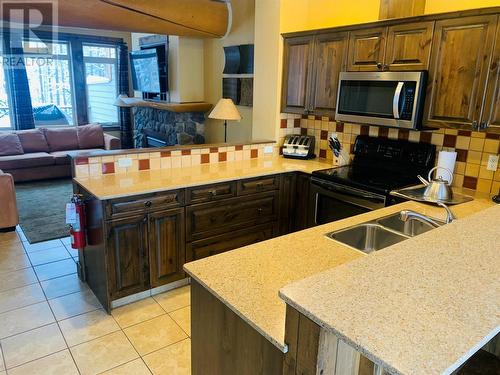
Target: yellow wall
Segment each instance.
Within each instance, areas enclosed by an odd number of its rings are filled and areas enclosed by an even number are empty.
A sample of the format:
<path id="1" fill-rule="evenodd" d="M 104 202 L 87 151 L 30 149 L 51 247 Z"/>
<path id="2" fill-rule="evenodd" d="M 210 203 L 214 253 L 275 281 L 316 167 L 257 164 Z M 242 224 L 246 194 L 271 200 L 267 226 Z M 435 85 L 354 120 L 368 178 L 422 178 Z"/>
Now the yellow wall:
<path id="1" fill-rule="evenodd" d="M 215 105 L 222 96 L 222 75 L 224 67 L 224 54 L 223 47 L 242 44 L 254 44 L 254 28 L 255 24 L 254 9 L 254 0 L 237 0 L 232 2 L 233 12 L 233 25 L 230 33 L 226 38 L 220 39 L 205 39 L 204 44 L 204 81 L 205 101 Z M 252 107 L 237 106 L 242 118 L 241 122 L 228 122 L 228 142 L 246 142 L 252 139 Z M 224 130 L 222 121 L 207 119 L 205 129 L 207 143 L 214 143 L 223 142 L 224 138 Z"/>

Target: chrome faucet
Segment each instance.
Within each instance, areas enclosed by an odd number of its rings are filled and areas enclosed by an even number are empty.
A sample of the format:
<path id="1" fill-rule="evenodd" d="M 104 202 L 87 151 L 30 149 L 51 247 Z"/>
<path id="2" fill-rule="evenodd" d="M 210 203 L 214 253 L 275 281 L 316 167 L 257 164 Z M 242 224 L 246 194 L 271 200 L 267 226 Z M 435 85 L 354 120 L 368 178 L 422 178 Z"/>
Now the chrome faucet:
<path id="1" fill-rule="evenodd" d="M 404 210 L 400 212 L 400 217 L 402 221 L 406 222 L 410 220 L 417 220 L 431 225 L 436 228 L 441 225 L 433 219 L 429 217 L 410 210 Z M 447 224 L 457 219 L 448 206 L 441 202 L 437 202 L 437 204 L 445 209 L 447 213 L 447 216 L 445 221 Z"/>

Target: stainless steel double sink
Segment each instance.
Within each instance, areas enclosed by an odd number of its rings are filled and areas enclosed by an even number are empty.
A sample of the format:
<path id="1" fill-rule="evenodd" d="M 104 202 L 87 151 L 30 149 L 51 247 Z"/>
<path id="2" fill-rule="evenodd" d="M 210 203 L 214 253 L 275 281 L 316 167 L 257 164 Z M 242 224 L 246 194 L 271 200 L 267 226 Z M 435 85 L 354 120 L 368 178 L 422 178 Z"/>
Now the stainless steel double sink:
<path id="1" fill-rule="evenodd" d="M 410 238 L 434 229 L 432 225 L 416 220 L 411 220 L 404 222 L 400 217 L 400 212 L 378 219 L 339 230 L 326 234 L 327 237 L 363 252 L 368 253 L 374 252 L 403 241 Z M 441 225 L 446 224 L 439 220 L 434 220 Z"/>

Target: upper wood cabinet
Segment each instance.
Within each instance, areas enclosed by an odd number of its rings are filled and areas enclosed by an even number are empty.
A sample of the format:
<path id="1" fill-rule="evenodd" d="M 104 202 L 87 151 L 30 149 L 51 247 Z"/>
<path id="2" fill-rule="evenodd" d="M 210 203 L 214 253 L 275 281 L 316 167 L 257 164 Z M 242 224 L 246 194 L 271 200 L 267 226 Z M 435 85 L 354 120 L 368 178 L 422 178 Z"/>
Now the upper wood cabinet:
<path id="1" fill-rule="evenodd" d="M 486 15 L 488 16 L 467 17 L 445 20 L 436 22 L 429 74 L 429 78 L 424 119 L 424 124 L 431 126 L 446 127 L 454 127 L 470 129 L 478 129 L 481 115 L 490 59 L 492 52 L 497 22 L 497 15 Z"/>
<path id="2" fill-rule="evenodd" d="M 423 22 L 398 25 L 392 26 L 388 28 L 386 54 L 384 61 L 386 68 L 391 71 L 411 71 L 428 70 L 434 26 L 434 22 Z"/>
<path id="3" fill-rule="evenodd" d="M 310 35 L 305 37 L 298 37 L 285 39 L 284 46 L 283 80 L 282 95 L 282 111 L 289 113 L 307 113 L 309 104 L 310 92 L 309 87 L 312 73 L 311 66 L 313 47 L 313 42 L 314 38 Z"/>
<path id="4" fill-rule="evenodd" d="M 286 38 L 284 44 L 284 61 L 282 95 L 282 111 L 289 113 L 325 115 L 334 115 L 336 106 L 339 74 L 341 70 L 345 70 L 348 44 L 348 33 L 343 33 L 328 33 L 309 38 L 301 37 Z"/>
<path id="5" fill-rule="evenodd" d="M 500 25 L 498 25 L 494 51 L 490 62 L 488 79 L 487 83 L 484 107 L 480 124 L 480 128 L 490 132 L 500 134 Z"/>
<path id="6" fill-rule="evenodd" d="M 334 115 L 336 108 L 338 87 L 339 73 L 345 70 L 347 57 L 348 33 L 335 33 L 329 34 L 319 35 L 316 39 L 314 51 L 313 68 L 313 95 L 311 99 L 312 102 L 310 108 L 317 115 Z"/>
<path id="7" fill-rule="evenodd" d="M 349 47 L 348 70 L 351 71 L 374 71 L 381 69 L 384 61 L 387 32 L 387 27 L 380 27 L 378 28 L 374 28 L 351 31 L 349 39 Z"/>
<path id="8" fill-rule="evenodd" d="M 428 68 L 433 34 L 434 22 L 430 21 L 397 25 L 388 27 L 384 27 L 360 30 L 351 32 L 349 40 L 349 52 L 348 71 L 404 71 L 425 70 Z"/>

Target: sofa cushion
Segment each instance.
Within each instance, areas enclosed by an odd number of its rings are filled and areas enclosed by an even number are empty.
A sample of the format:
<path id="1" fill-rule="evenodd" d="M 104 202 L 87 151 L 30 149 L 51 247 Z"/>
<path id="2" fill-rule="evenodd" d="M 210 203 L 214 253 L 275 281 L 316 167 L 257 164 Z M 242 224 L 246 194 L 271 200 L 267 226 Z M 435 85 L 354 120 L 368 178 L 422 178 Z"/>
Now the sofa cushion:
<path id="1" fill-rule="evenodd" d="M 20 140 L 17 134 L 9 132 L 10 133 L 0 133 L 0 156 L 15 155 L 20 155 L 24 153 L 22 145 Z"/>
<path id="2" fill-rule="evenodd" d="M 29 130 L 24 130 L 16 132 L 20 140 L 25 153 L 38 152 L 49 152 L 49 146 L 45 137 L 44 133 L 42 129 L 31 129 Z"/>
<path id="3" fill-rule="evenodd" d="M 50 152 L 59 151 L 79 149 L 78 144 L 77 131 L 75 127 L 65 127 L 63 128 L 44 128 L 43 130 L 49 146 Z"/>
<path id="4" fill-rule="evenodd" d="M 36 167 L 43 166 L 55 165 L 55 157 L 46 153 L 28 153 L 30 154 L 16 155 L 4 156 L 0 156 L 0 169 L 7 170 L 19 169 Z"/>
<path id="5" fill-rule="evenodd" d="M 77 133 L 79 148 L 81 149 L 100 148 L 104 148 L 104 133 L 101 125 L 95 124 L 88 124 L 90 125 L 77 126 Z"/>

